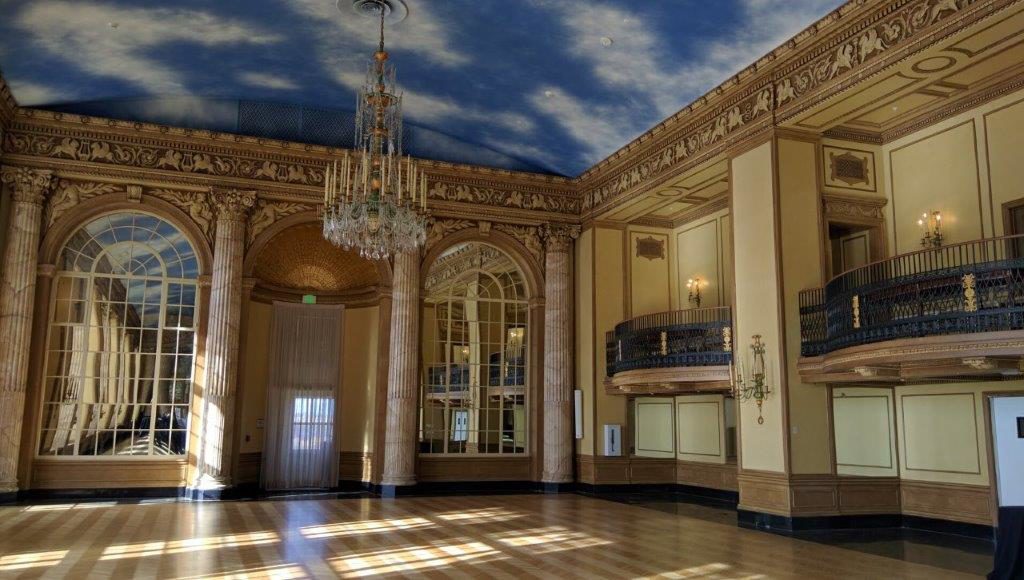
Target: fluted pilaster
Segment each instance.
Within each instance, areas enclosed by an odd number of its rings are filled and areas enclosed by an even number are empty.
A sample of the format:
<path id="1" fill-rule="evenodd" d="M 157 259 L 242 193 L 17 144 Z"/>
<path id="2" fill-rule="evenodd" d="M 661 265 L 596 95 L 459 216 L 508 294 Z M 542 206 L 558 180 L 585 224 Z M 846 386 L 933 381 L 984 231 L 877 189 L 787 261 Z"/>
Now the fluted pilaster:
<path id="1" fill-rule="evenodd" d="M 548 225 L 544 230 L 545 242 L 544 410 L 544 445 L 542 482 L 553 484 L 573 482 L 572 399 L 573 360 L 572 355 L 573 342 L 572 327 L 571 264 L 570 253 L 572 242 L 579 234 L 578 226 Z"/>
<path id="2" fill-rule="evenodd" d="M 43 204 L 50 187 L 52 172 L 5 166 L 0 173 L 0 182 L 11 189 L 13 202 L 1 268 L 0 289 L 0 494 L 17 491 L 17 466 L 21 439 L 28 370 L 36 276 Z"/>
<path id="3" fill-rule="evenodd" d="M 415 455 L 417 430 L 419 306 L 419 252 L 407 252 L 396 255 L 394 260 L 392 317 L 388 380 L 384 467 L 382 485 L 386 487 L 408 486 L 415 484 Z"/>
<path id="4" fill-rule="evenodd" d="M 216 227 L 205 353 L 205 377 L 200 415 L 200 444 L 194 488 L 205 491 L 218 490 L 231 485 L 232 446 L 233 440 L 232 434 L 238 370 L 242 291 L 243 286 L 242 273 L 247 214 L 254 204 L 256 196 L 252 191 L 225 190 L 213 192 L 211 201 L 216 209 Z"/>

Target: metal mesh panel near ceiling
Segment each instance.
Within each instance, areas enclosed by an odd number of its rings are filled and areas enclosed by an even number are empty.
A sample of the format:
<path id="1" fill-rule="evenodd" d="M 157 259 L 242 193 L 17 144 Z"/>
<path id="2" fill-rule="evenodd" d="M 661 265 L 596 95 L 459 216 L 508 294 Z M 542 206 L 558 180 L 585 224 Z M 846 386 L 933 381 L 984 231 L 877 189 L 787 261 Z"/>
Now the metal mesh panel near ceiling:
<path id="1" fill-rule="evenodd" d="M 352 147 L 355 136 L 355 122 L 354 113 L 314 107 L 251 101 L 240 101 L 238 112 L 238 132 L 246 135 L 307 143 L 327 146 Z M 407 137 L 408 128 L 404 128 L 402 137 Z"/>

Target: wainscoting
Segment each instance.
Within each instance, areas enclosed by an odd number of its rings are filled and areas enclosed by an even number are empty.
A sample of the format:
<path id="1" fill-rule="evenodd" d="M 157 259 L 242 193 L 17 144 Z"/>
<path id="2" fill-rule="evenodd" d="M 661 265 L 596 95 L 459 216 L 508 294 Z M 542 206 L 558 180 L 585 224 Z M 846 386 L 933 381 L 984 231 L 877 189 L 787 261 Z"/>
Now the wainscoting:
<path id="1" fill-rule="evenodd" d="M 583 455 L 577 457 L 577 466 L 578 480 L 582 483 L 590 485 L 675 484 L 729 491 L 737 491 L 736 463 L 715 464 L 655 458 L 633 457 L 608 457 Z"/>
<path id="2" fill-rule="evenodd" d="M 146 458 L 87 460 L 36 458 L 33 463 L 32 480 L 32 489 L 88 489 L 153 488 L 177 488 L 185 486 L 187 473 L 187 462 L 186 458 L 174 459 L 150 459 Z"/>
<path id="3" fill-rule="evenodd" d="M 822 475 L 795 475 L 745 470 L 738 474 L 741 510 L 793 517 L 876 515 L 898 514 L 989 526 L 995 523 L 990 487 L 974 486 L 960 484 L 924 482 L 886 478 Z"/>
<path id="4" fill-rule="evenodd" d="M 511 457 L 489 456 L 474 457 L 458 456 L 422 456 L 417 456 L 416 475 L 418 482 L 463 482 L 486 481 L 532 481 L 532 457 Z"/>
<path id="5" fill-rule="evenodd" d="M 900 490 L 902 513 L 909 515 L 979 524 L 991 526 L 995 524 L 992 495 L 989 487 L 958 484 L 911 481 L 900 481 Z"/>
<path id="6" fill-rule="evenodd" d="M 370 482 L 372 469 L 372 454 L 359 452 L 339 452 L 339 480 L 345 482 Z M 236 478 L 237 485 L 255 485 L 259 483 L 262 464 L 262 454 L 258 452 L 240 454 Z"/>

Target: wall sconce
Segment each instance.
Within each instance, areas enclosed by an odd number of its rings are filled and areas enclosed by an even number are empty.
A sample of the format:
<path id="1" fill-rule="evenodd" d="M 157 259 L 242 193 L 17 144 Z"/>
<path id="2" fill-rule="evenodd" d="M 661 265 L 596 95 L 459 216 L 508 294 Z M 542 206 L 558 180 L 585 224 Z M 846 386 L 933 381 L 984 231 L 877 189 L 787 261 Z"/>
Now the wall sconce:
<path id="1" fill-rule="evenodd" d="M 708 283 L 699 277 L 695 277 L 688 280 L 687 287 L 689 291 L 688 298 L 689 303 L 696 308 L 700 308 L 701 304 L 701 287 L 706 285 Z"/>
<path id="2" fill-rule="evenodd" d="M 937 211 L 923 213 L 917 223 L 922 229 L 921 245 L 925 248 L 936 248 L 941 246 L 943 241 L 943 235 L 941 230 L 942 220 L 941 212 Z"/>
<path id="3" fill-rule="evenodd" d="M 764 356 L 766 347 L 761 341 L 761 335 L 753 335 L 750 347 L 752 367 L 749 375 L 744 372 L 742 360 L 737 357 L 735 373 L 730 362 L 730 376 L 733 396 L 742 401 L 755 399 L 759 413 L 758 424 L 763 424 L 762 406 L 765 399 L 771 394 L 772 390 L 767 381 L 766 365 Z"/>

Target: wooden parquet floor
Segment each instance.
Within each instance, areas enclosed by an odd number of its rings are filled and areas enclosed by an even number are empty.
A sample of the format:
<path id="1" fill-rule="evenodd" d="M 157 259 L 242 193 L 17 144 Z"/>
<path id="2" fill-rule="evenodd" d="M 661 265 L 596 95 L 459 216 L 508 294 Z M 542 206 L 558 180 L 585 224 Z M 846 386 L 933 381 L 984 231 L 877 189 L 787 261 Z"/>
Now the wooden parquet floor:
<path id="1" fill-rule="evenodd" d="M 321 578 L 344 577 L 513 578 L 915 578 L 926 579 L 971 577 L 941 569 L 607 501 L 573 495 L 492 496 L 408 498 L 395 500 L 361 499 L 192 503 L 111 504 L 93 503 L 0 507 L 0 578 Z"/>

